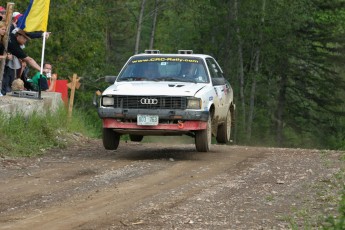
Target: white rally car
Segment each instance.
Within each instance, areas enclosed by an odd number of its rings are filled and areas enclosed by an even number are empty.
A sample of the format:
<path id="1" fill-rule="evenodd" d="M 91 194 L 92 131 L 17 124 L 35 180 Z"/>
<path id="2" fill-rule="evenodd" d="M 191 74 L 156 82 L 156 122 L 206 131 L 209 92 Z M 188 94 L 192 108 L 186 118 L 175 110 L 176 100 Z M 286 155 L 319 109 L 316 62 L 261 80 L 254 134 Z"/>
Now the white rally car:
<path id="1" fill-rule="evenodd" d="M 106 149 L 113 150 L 118 148 L 121 134 L 129 134 L 130 140 L 140 142 L 146 135 L 188 135 L 194 138 L 197 151 L 206 152 L 210 150 L 212 136 L 216 137 L 217 142 L 224 144 L 230 141 L 231 128 L 234 123 L 234 114 L 235 106 L 233 100 L 233 91 L 229 83 L 225 78 L 222 70 L 214 58 L 208 55 L 196 54 L 188 50 L 179 51 L 178 54 L 162 54 L 157 50 L 146 50 L 144 54 L 140 54 L 130 57 L 120 72 L 118 76 L 107 76 L 106 80 L 113 84 L 106 89 L 95 103 L 98 107 L 98 114 L 103 123 L 103 144 Z"/>

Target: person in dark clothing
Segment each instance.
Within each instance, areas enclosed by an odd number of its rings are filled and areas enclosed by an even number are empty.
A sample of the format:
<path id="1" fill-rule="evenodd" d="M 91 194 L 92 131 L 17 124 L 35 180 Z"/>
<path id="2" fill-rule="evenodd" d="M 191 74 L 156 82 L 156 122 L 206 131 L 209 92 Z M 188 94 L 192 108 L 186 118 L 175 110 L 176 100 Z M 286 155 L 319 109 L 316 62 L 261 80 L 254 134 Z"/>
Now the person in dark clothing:
<path id="1" fill-rule="evenodd" d="M 17 23 L 19 18 L 24 15 L 18 12 L 14 12 L 12 15 L 12 17 L 11 32 L 14 28 L 15 28 L 17 27 Z M 13 28 L 12 30 L 12 28 L 12 26 Z"/>
<path id="2" fill-rule="evenodd" d="M 8 57 L 6 52 L 5 54 L 5 47 L 3 42 L 4 36 L 6 32 L 6 25 L 4 21 L 0 21 L 0 60 L 3 59 L 9 58 Z M 0 91 L 0 96 L 3 96 L 1 92 Z"/>
<path id="3" fill-rule="evenodd" d="M 17 62 L 13 61 L 12 66 L 10 65 L 6 65 L 5 68 L 3 78 L 1 93 L 5 96 L 7 92 L 11 92 L 11 87 L 12 83 L 16 76 L 16 70 L 21 67 L 20 61 L 24 61 L 25 62 L 33 68 L 39 71 L 40 71 L 40 67 L 34 59 L 30 57 L 25 53 L 21 47 L 21 46 L 26 44 L 26 42 L 31 39 L 27 36 L 27 35 L 23 30 L 19 30 L 14 34 L 10 33 L 10 38 L 8 44 L 8 52 L 12 54 L 14 61 L 17 57 Z M 19 64 L 19 68 L 18 67 Z"/>
<path id="4" fill-rule="evenodd" d="M 6 9 L 2 6 L 0 6 L 0 21 L 5 21 L 6 11 Z"/>
<path id="5" fill-rule="evenodd" d="M 6 58 L 6 54 L 4 54 L 5 48 L 3 41 L 5 33 L 6 33 L 6 26 L 5 22 L 1 21 L 0 22 L 0 59 L 2 59 Z"/>

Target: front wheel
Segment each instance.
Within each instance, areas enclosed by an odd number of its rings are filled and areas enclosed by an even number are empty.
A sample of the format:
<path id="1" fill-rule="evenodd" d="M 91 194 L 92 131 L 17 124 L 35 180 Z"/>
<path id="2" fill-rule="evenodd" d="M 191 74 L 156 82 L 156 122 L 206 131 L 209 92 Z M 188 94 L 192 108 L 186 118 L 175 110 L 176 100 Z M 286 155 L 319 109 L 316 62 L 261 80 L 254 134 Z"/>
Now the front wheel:
<path id="1" fill-rule="evenodd" d="M 211 117 L 209 117 L 207 123 L 207 128 L 204 130 L 196 131 L 195 136 L 195 145 L 198 152 L 206 152 L 210 151 L 211 147 L 212 131 L 212 122 Z"/>
<path id="2" fill-rule="evenodd" d="M 231 127 L 231 112 L 232 111 L 228 110 L 225 122 L 218 127 L 216 139 L 218 143 L 223 144 L 225 144 L 229 142 L 230 141 Z"/>
<path id="3" fill-rule="evenodd" d="M 120 134 L 116 133 L 113 129 L 103 128 L 103 135 L 102 137 L 103 141 L 103 145 L 105 149 L 110 150 L 116 150 L 118 147 L 120 139 Z"/>

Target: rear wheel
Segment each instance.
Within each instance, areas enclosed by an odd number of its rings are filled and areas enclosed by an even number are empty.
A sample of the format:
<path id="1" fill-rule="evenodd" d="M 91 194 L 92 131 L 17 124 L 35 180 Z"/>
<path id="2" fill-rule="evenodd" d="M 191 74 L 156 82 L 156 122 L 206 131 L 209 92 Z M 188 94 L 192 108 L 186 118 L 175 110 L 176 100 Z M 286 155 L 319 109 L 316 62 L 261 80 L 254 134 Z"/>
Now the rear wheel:
<path id="1" fill-rule="evenodd" d="M 116 133 L 113 129 L 103 128 L 103 145 L 105 149 L 110 150 L 116 150 L 118 147 L 120 139 L 120 134 Z"/>
<path id="2" fill-rule="evenodd" d="M 231 111 L 229 110 L 227 114 L 225 122 L 218 127 L 217 136 L 216 138 L 217 142 L 221 144 L 225 144 L 229 142 L 230 141 L 231 129 Z"/>
<path id="3" fill-rule="evenodd" d="M 136 142 L 141 142 L 143 140 L 143 136 L 141 135 L 136 135 L 130 134 L 129 137 L 131 141 Z"/>
<path id="4" fill-rule="evenodd" d="M 212 131 L 212 123 L 211 116 L 208 118 L 207 127 L 205 130 L 196 131 L 195 136 L 195 145 L 198 152 L 206 152 L 210 151 L 211 147 Z"/>

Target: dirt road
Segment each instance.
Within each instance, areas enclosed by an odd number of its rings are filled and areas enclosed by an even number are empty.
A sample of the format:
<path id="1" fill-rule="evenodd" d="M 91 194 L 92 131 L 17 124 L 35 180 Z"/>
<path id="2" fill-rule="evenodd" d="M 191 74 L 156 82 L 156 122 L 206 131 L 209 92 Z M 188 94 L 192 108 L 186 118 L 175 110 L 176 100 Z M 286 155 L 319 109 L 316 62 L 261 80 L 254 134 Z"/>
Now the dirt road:
<path id="1" fill-rule="evenodd" d="M 340 161 L 341 152 L 294 149 L 260 148 L 250 147 L 215 145 L 210 153 L 197 153 L 193 144 L 166 144 L 121 142 L 118 151 L 104 151 L 100 140 L 80 139 L 75 145 L 63 150 L 53 150 L 41 157 L 26 159 L 1 158 L 0 163 L 0 229 L 288 229 L 292 226 L 312 226 L 323 221 L 323 216 L 336 211 L 339 187 L 334 175 L 344 167 L 344 161 Z"/>

